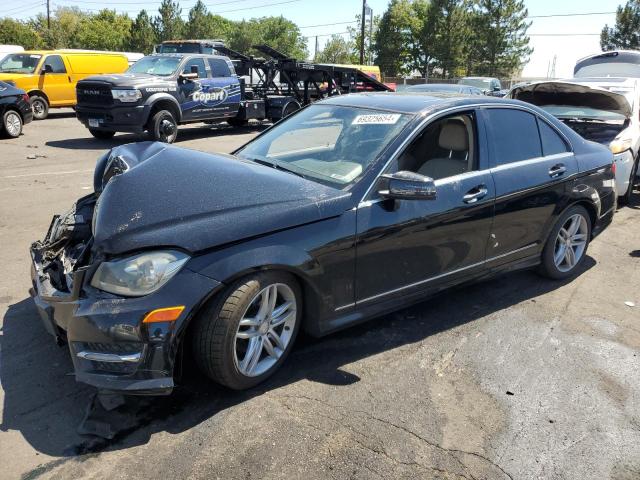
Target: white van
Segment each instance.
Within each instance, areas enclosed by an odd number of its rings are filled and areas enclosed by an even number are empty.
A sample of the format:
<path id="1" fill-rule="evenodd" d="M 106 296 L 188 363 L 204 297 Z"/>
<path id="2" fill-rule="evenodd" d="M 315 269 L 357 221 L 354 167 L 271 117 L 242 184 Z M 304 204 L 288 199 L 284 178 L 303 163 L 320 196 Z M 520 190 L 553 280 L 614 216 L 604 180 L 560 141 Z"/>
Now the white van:
<path id="1" fill-rule="evenodd" d="M 574 78 L 585 78 L 589 77 L 593 78 L 614 77 L 640 78 L 640 51 L 624 50 L 614 50 L 590 55 L 578 60 L 574 68 Z"/>
<path id="2" fill-rule="evenodd" d="M 15 45 L 8 45 L 0 44 L 0 60 L 4 59 L 5 56 L 12 53 L 17 53 L 25 51 L 23 50 L 25 49 L 21 46 Z"/>

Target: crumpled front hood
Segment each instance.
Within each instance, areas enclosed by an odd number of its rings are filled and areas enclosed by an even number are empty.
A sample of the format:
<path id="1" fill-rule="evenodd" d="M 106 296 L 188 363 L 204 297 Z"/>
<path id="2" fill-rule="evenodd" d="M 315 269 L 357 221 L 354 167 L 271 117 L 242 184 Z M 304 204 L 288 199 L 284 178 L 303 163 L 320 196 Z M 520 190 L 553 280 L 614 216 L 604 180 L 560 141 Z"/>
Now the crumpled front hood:
<path id="1" fill-rule="evenodd" d="M 564 105 L 588 107 L 618 113 L 628 118 L 632 115 L 631 107 L 624 95 L 612 92 L 600 87 L 592 86 L 570 81 L 542 81 L 515 88 L 506 96 L 542 107 L 546 105 Z"/>
<path id="2" fill-rule="evenodd" d="M 99 162 L 96 174 L 101 176 L 106 164 L 107 177 L 117 172 L 107 183 L 98 200 L 94 216 L 94 248 L 106 253 L 117 254 L 153 247 L 178 247 L 194 252 L 283 229 L 339 215 L 350 207 L 350 194 L 282 171 L 238 159 L 229 155 L 213 155 L 152 142 L 143 142 L 114 148 L 108 157 L 117 161 Z"/>

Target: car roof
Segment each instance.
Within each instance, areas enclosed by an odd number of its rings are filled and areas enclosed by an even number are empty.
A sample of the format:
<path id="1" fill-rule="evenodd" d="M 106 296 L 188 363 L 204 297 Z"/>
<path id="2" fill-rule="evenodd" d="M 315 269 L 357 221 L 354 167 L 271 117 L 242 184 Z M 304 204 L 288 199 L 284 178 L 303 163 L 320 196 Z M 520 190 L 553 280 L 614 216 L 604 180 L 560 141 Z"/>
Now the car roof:
<path id="1" fill-rule="evenodd" d="M 227 60 L 228 57 L 220 55 L 207 54 L 201 53 L 197 53 L 156 53 L 145 56 L 148 57 L 166 57 L 173 58 L 196 57 L 217 58 Z"/>
<path id="2" fill-rule="evenodd" d="M 531 105 L 520 101 L 484 96 L 470 96 L 448 93 L 439 93 L 435 92 L 419 93 L 370 92 L 345 95 L 338 95 L 316 102 L 317 104 L 334 105 L 364 108 L 410 114 L 419 114 L 459 106 L 485 104 L 498 104 L 524 106 L 530 109 Z"/>

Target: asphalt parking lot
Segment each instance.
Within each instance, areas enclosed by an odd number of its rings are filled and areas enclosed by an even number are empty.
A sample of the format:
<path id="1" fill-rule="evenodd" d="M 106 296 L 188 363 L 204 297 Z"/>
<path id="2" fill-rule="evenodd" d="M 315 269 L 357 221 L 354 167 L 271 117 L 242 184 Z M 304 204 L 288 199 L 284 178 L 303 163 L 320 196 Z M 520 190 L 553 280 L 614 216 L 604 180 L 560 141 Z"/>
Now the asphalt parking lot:
<path id="1" fill-rule="evenodd" d="M 640 192 L 629 207 L 620 208 L 611 226 L 590 245 L 584 268 L 572 282 L 547 282 L 532 272 L 519 272 L 449 292 L 399 312 L 322 339 L 301 338 L 284 368 L 264 385 L 245 393 L 231 392 L 206 383 L 195 371 L 187 371 L 185 382 L 171 397 L 130 401 L 127 414 L 118 411 L 121 430 L 112 441 L 75 433 L 94 391 L 75 382 L 67 349 L 56 346 L 43 328 L 27 292 L 30 285 L 28 245 L 44 235 L 52 215 L 68 209 L 75 199 L 91 191 L 93 166 L 99 154 L 114 145 L 136 140 L 134 136 L 120 134 L 111 141 L 95 141 L 68 111 L 26 126 L 23 137 L 0 141 L 0 259 L 3 267 L 0 279 L 0 405 L 0 478 L 208 478 L 367 479 L 371 478 L 514 479 L 639 479 L 640 471 Z M 195 126 L 180 131 L 178 145 L 205 151 L 230 152 L 262 129 Z"/>

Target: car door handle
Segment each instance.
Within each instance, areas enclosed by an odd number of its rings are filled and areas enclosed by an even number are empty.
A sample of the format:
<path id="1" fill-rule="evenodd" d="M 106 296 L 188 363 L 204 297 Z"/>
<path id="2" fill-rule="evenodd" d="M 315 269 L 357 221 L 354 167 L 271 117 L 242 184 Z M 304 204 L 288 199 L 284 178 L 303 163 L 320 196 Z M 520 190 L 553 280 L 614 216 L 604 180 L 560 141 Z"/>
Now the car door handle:
<path id="1" fill-rule="evenodd" d="M 548 173 L 550 177 L 554 178 L 559 176 L 566 172 L 566 168 L 564 164 L 558 164 L 551 167 L 551 168 Z"/>
<path id="2" fill-rule="evenodd" d="M 469 204 L 474 203 L 483 198 L 487 195 L 488 191 L 487 187 L 483 184 L 475 187 L 467 192 L 463 197 L 463 202 Z"/>

